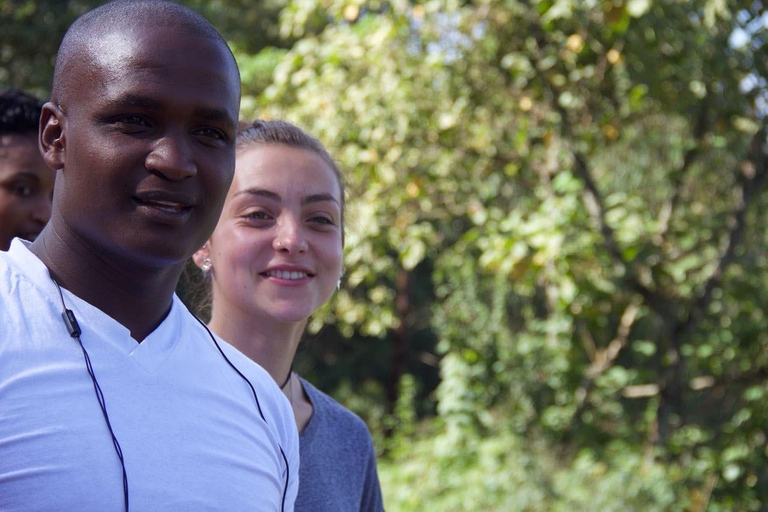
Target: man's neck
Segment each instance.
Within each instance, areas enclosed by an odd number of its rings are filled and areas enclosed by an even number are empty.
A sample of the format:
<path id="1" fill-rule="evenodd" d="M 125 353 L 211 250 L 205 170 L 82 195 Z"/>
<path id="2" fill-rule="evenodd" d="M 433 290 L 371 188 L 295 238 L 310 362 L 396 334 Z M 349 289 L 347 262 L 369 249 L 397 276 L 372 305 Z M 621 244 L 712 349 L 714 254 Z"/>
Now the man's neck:
<path id="1" fill-rule="evenodd" d="M 29 249 L 47 266 L 52 276 L 60 286 L 107 314 L 128 329 L 135 340 L 140 343 L 161 323 L 169 311 L 172 303 L 172 298 L 178 279 L 183 268 L 184 262 L 166 267 L 150 267 L 114 258 L 69 234 L 66 229 L 57 228 L 52 221 Z"/>

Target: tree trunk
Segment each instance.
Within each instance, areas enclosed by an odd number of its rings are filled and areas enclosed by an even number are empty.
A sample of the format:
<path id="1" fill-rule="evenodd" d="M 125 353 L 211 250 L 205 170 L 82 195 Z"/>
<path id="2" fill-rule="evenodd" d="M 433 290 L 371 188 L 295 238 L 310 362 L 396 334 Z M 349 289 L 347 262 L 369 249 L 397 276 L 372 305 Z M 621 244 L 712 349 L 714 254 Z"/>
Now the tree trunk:
<path id="1" fill-rule="evenodd" d="M 393 415 L 399 396 L 399 387 L 400 381 L 407 368 L 408 358 L 410 347 L 409 318 L 409 312 L 411 305 L 409 285 L 410 278 L 408 270 L 400 268 L 396 278 L 396 295 L 395 306 L 399 324 L 395 331 L 394 340 L 394 347 L 389 378 L 387 383 L 386 394 L 386 404 L 387 414 Z M 387 438 L 393 432 L 393 425 L 386 427 L 385 434 Z"/>

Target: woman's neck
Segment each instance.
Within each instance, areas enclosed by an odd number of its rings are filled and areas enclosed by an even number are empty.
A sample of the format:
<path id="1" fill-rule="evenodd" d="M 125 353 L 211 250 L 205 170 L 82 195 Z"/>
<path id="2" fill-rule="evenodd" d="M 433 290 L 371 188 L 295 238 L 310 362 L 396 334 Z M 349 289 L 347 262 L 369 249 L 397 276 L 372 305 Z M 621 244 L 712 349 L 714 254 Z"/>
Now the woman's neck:
<path id="1" fill-rule="evenodd" d="M 233 308 L 220 309 L 214 308 L 209 327 L 218 335 L 265 369 L 279 385 L 285 381 L 291 369 L 295 354 L 306 324 L 306 320 L 295 322 L 280 322 L 263 315 L 256 315 Z"/>

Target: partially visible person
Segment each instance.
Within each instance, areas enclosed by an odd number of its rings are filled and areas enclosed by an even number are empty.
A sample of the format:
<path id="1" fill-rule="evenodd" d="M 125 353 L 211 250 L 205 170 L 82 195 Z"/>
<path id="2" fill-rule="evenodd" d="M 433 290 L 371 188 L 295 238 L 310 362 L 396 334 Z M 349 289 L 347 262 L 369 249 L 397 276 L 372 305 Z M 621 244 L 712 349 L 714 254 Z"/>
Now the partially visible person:
<path id="1" fill-rule="evenodd" d="M 85 13 L 69 28 L 58 51 L 50 102 L 43 105 L 38 142 L 46 164 L 57 173 L 50 221 L 33 243 L 15 238 L 8 252 L 0 252 L 0 509 L 4 511 L 234 511 L 291 512 L 298 487 L 298 434 L 288 401 L 266 371 L 210 332 L 206 325 L 194 317 L 173 292 L 186 262 L 213 232 L 234 174 L 240 82 L 237 64 L 223 37 L 208 21 L 184 6 L 160 0 L 117 0 Z"/>
<path id="2" fill-rule="evenodd" d="M 7 251 L 13 238 L 17 237 L 30 241 L 35 239 L 50 218 L 52 194 L 55 174 L 44 162 L 38 146 L 38 129 L 43 101 L 33 96 L 18 90 L 9 90 L 0 93 L 0 251 Z"/>
<path id="3" fill-rule="evenodd" d="M 209 240 L 194 256 L 194 261 L 208 278 L 212 294 L 211 329 L 266 369 L 280 386 L 291 403 L 300 436 L 300 481 L 295 510 L 309 512 L 377 512 L 383 509 L 372 439 L 362 420 L 292 371 L 292 363 L 309 317 L 330 299 L 341 280 L 343 247 L 344 191 L 340 171 L 321 143 L 291 124 L 279 121 L 258 121 L 240 127 L 237 139 L 235 176 L 217 226 Z"/>

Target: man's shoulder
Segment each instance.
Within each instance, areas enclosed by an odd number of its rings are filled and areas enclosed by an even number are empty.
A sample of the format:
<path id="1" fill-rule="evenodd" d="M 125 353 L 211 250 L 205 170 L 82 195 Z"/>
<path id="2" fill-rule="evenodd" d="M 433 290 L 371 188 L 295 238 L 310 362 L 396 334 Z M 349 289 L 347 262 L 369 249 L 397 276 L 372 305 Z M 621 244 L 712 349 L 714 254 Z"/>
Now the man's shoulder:
<path id="1" fill-rule="evenodd" d="M 296 429 L 292 410 L 286 398 L 270 374 L 263 368 L 226 341 L 213 334 L 222 353 L 226 356 L 226 360 L 234 367 L 232 371 L 239 373 L 253 386 L 260 409 L 266 417 L 267 423 L 274 423 L 277 428 L 282 431 L 282 435 L 292 436 Z"/>
<path id="2" fill-rule="evenodd" d="M 0 251 L 0 300 L 6 294 L 6 290 L 10 287 L 10 282 L 12 278 L 17 272 L 12 268 L 10 256 L 8 252 Z"/>
<path id="3" fill-rule="evenodd" d="M 11 268 L 8 262 L 8 257 L 6 252 L 0 251 L 0 303 L 3 303 L 9 299 L 10 283 L 12 276 Z M 2 308 L 0 308 L 0 313 L 2 313 Z"/>
<path id="4" fill-rule="evenodd" d="M 245 355 L 232 345 L 215 334 L 213 334 L 219 345 L 222 351 L 234 366 L 243 373 L 245 377 L 252 381 L 252 383 L 258 382 L 260 386 L 269 390 L 271 394 L 282 394 L 279 388 L 270 375 L 265 369 Z"/>
<path id="5" fill-rule="evenodd" d="M 7 320 L 16 318 L 30 312 L 40 309 L 41 301 L 46 302 L 45 295 L 39 288 L 35 280 L 31 278 L 20 264 L 18 255 L 13 255 L 8 252 L 0 252 L 0 318 L 5 326 Z"/>
<path id="6" fill-rule="evenodd" d="M 50 280 L 47 268 L 27 247 L 31 243 L 14 238 L 8 251 L 0 251 L 0 295 L 9 293 L 17 289 L 23 282 L 25 287 L 33 288 L 38 287 L 43 280 Z"/>
<path id="7" fill-rule="evenodd" d="M 178 296 L 174 294 L 174 307 L 178 307 L 180 312 L 178 318 L 188 332 L 193 332 L 195 337 L 211 345 L 210 357 L 221 361 L 226 365 L 232 364 L 231 370 L 236 373 L 240 373 L 254 385 L 258 384 L 258 389 L 264 389 L 272 395 L 276 390 L 279 394 L 279 388 L 266 370 L 243 354 L 233 346 L 211 331 L 204 323 L 191 313 Z"/>
<path id="8" fill-rule="evenodd" d="M 211 363 L 223 368 L 222 373 L 227 376 L 227 380 L 237 389 L 236 394 L 250 403 L 252 391 L 259 412 L 266 424 L 284 450 L 289 460 L 297 460 L 298 446 L 298 435 L 292 411 L 287 400 L 268 372 L 210 330 L 205 324 L 194 316 L 183 304 L 179 298 L 175 296 L 176 305 L 180 306 L 179 321 L 183 323 L 182 332 L 193 333 L 195 346 L 201 347 L 205 344 L 208 348 L 202 351 Z M 200 355 L 200 350 L 195 349 L 195 354 Z"/>

